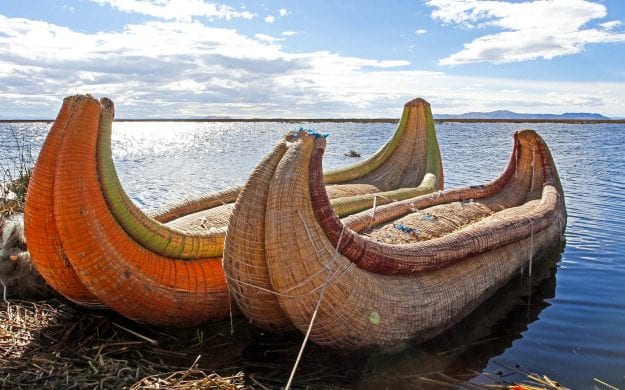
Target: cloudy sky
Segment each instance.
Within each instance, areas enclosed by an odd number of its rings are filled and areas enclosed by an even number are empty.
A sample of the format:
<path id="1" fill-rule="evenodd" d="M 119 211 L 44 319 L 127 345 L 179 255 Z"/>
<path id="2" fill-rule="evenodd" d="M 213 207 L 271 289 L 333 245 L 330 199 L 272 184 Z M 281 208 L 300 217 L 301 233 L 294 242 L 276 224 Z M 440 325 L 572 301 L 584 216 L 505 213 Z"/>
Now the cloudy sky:
<path id="1" fill-rule="evenodd" d="M 503 109 L 532 113 L 595 112 L 614 117 L 625 117 L 625 2 L 621 0 L 340 0 L 213 1 L 207 0 L 0 0 L 0 118 L 54 118 L 64 96 L 83 92 L 114 99 L 119 118 L 232 116 L 237 117 L 397 117 L 404 102 L 419 95 L 430 101 L 435 113 L 456 113 Z"/>

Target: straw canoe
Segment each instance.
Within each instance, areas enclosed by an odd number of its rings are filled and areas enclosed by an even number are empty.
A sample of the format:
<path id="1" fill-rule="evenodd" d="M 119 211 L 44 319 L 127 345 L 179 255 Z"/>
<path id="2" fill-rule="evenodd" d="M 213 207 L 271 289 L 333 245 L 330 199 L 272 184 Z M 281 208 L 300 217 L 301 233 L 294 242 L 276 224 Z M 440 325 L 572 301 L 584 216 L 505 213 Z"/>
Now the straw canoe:
<path id="1" fill-rule="evenodd" d="M 104 97 L 99 101 L 88 96 L 73 96 L 66 99 L 46 141 L 32 177 L 27 197 L 25 215 L 26 235 L 34 263 L 45 279 L 55 290 L 74 302 L 89 306 L 107 306 L 132 319 L 157 325 L 193 326 L 209 320 L 224 317 L 230 310 L 227 287 L 222 269 L 221 258 L 228 218 L 240 188 L 233 188 L 164 209 L 152 215 L 146 214 L 133 203 L 124 191 L 117 176 L 111 154 L 111 133 L 114 114 L 113 102 Z M 420 144 L 423 139 L 413 137 L 417 132 L 409 127 L 428 128 L 429 105 L 420 99 L 406 109 L 403 120 L 392 140 L 366 163 L 333 172 L 333 183 L 348 183 L 328 190 L 344 198 L 346 194 L 354 196 L 336 206 L 337 212 L 348 214 L 369 206 L 377 197 L 368 194 L 373 192 L 388 199 L 412 196 L 416 193 L 428 193 L 440 188 L 437 180 L 426 181 L 420 186 L 423 173 L 419 178 L 412 170 L 397 176 L 397 182 L 414 183 L 412 188 L 382 193 L 378 191 L 397 188 L 382 185 L 375 174 L 399 157 L 407 164 L 422 160 L 425 146 L 436 151 L 435 161 L 440 172 L 440 156 L 435 136 L 428 146 Z"/>
<path id="2" fill-rule="evenodd" d="M 562 189 L 551 154 L 542 138 L 531 129 L 515 133 L 512 158 L 501 176 L 488 184 L 442 191 L 374 208 L 340 220 L 332 208 L 324 187 L 321 164 L 326 140 L 303 133 L 291 134 L 280 159 L 257 169 L 265 174 L 251 177 L 245 188 L 267 188 L 264 204 L 250 203 L 245 190 L 239 198 L 231 219 L 224 257 L 224 268 L 237 304 L 253 323 L 269 329 L 294 327 L 306 333 L 314 316 L 309 338 L 316 343 L 342 349 L 354 349 L 390 345 L 407 340 L 424 341 L 438 334 L 463 318 L 527 264 L 531 267 L 533 259 L 555 241 L 560 240 L 567 221 Z M 240 265 L 242 257 L 230 252 L 230 247 L 258 246 L 262 240 L 264 264 L 257 263 L 255 268 Z M 259 223 L 264 222 L 264 231 L 255 237 L 241 234 L 237 214 Z M 271 297 L 274 301 L 270 309 L 249 310 L 250 305 L 258 296 Z M 256 278 L 269 283 L 255 283 Z"/>

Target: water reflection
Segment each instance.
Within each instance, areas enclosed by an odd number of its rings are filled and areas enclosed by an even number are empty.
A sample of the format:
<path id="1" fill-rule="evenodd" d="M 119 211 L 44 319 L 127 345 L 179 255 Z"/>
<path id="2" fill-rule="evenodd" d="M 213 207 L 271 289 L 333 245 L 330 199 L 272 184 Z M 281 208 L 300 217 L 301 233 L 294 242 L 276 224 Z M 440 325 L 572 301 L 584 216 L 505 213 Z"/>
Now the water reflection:
<path id="1" fill-rule="evenodd" d="M 527 269 L 515 277 L 466 318 L 431 341 L 417 345 L 404 345 L 392 350 L 344 354 L 313 345 L 308 346 L 296 375 L 295 385 L 299 387 L 329 387 L 415 389 L 441 388 L 441 382 L 477 380 L 484 381 L 485 377 L 474 379 L 486 367 L 490 359 L 499 355 L 512 345 L 513 341 L 522 338 L 529 325 L 537 319 L 542 310 L 549 306 L 548 300 L 555 296 L 556 276 L 556 266 L 563 248 L 563 242 L 556 242 L 540 259 L 535 261 L 531 276 Z M 246 373 L 257 379 L 262 384 L 272 388 L 285 385 L 301 342 L 301 335 L 295 333 L 275 335 L 254 333 L 242 353 Z M 499 381 L 512 380 L 510 373 L 503 370 Z M 525 379 L 517 376 L 515 380 Z"/>

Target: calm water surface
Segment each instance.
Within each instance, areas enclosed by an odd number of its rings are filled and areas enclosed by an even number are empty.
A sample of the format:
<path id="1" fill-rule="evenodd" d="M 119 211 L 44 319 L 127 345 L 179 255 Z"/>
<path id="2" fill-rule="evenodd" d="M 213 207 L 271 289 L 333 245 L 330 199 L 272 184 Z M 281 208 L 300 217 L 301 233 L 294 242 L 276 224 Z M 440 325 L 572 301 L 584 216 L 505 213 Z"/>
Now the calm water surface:
<path id="1" fill-rule="evenodd" d="M 447 188 L 484 182 L 495 178 L 506 166 L 511 151 L 513 130 L 525 127 L 536 129 L 547 142 L 556 161 L 564 188 L 568 213 L 565 249 L 544 255 L 545 270 L 519 276 L 473 314 L 441 337 L 423 345 L 404 346 L 404 350 L 347 357 L 315 346 L 308 347 L 298 373 L 300 380 L 317 385 L 359 387 L 417 388 L 427 386 L 422 377 L 441 379 L 437 371 L 462 380 L 485 383 L 503 379 L 520 379 L 511 368 L 544 374 L 575 389 L 594 388 L 596 378 L 625 389 L 625 202 L 625 125 L 509 124 L 438 124 L 437 130 L 443 158 Z M 145 210 L 153 210 L 170 202 L 243 183 L 256 164 L 270 149 L 283 133 L 301 126 L 281 123 L 115 123 L 113 139 L 114 158 L 120 178 L 129 195 Z M 393 133 L 395 124 L 301 123 L 303 127 L 330 133 L 324 164 L 326 169 L 351 164 L 357 160 L 342 155 L 351 149 L 359 151 L 364 158 L 377 150 Z M 266 370 L 270 361 L 292 363 L 302 336 L 278 337 L 258 333 L 245 339 L 250 344 L 237 359 L 251 372 Z M 45 123 L 27 124 L 0 124 L 0 165 L 9 171 L 19 159 L 16 143 L 29 145 L 35 159 L 50 125 Z M 275 375 L 280 381 L 289 374 L 286 366 Z"/>

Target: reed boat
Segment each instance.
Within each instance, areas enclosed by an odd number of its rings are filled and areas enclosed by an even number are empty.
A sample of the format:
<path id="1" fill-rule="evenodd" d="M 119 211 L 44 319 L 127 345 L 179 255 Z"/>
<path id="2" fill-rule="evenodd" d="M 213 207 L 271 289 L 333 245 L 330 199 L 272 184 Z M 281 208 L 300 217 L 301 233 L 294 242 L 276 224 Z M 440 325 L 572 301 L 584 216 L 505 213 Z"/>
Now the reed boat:
<path id="1" fill-rule="evenodd" d="M 326 144 L 325 140 L 302 132 L 289 134 L 279 158 L 267 158 L 250 178 L 236 204 L 231 219 L 224 254 L 224 269 L 235 301 L 252 323 L 267 329 L 296 329 L 309 334 L 311 341 L 339 349 L 358 349 L 393 345 L 404 341 L 421 342 L 434 337 L 467 315 L 524 267 L 531 269 L 533 260 L 563 235 L 566 222 L 566 212 L 562 188 L 550 151 L 541 137 L 533 130 L 523 130 L 514 134 L 512 158 L 501 176 L 487 184 L 446 190 L 384 205 L 340 219 L 333 209 L 324 186 L 322 159 Z M 263 255 L 252 268 L 239 248 L 253 248 Z M 253 221 L 265 228 L 254 231 L 245 228 L 244 221 Z M 258 306 L 259 296 L 265 300 L 265 306 Z M 254 194 L 265 193 L 264 199 Z"/>
<path id="2" fill-rule="evenodd" d="M 106 306 L 133 320 L 163 326 L 195 326 L 208 320 L 222 318 L 230 312 L 230 302 L 221 260 L 228 219 L 241 188 L 236 187 L 164 208 L 153 214 L 146 214 L 132 202 L 119 182 L 112 159 L 111 136 L 114 108 L 113 102 L 106 98 L 97 100 L 89 96 L 78 95 L 66 98 L 42 148 L 30 181 L 25 210 L 26 237 L 33 262 L 48 284 L 63 296 L 82 305 L 96 307 Z M 429 105 L 420 98 L 405 105 L 402 119 L 393 137 L 378 153 L 361 163 L 328 173 L 328 191 L 337 212 L 345 216 L 376 203 L 383 203 L 437 190 L 442 184 L 442 168 Z M 422 166 L 426 160 L 437 167 L 428 175 Z M 399 173 L 389 174 L 393 167 L 401 167 Z"/>

